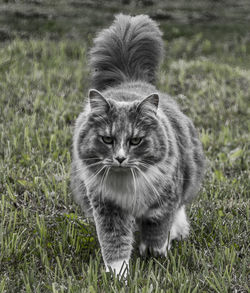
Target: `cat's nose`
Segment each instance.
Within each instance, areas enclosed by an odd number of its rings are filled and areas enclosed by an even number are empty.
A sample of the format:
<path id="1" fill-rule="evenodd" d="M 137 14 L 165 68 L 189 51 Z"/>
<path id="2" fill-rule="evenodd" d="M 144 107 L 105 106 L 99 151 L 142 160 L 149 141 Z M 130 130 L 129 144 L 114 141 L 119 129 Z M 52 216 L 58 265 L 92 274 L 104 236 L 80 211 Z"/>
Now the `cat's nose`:
<path id="1" fill-rule="evenodd" d="M 122 157 L 118 156 L 114 158 L 120 163 L 121 165 L 122 163 L 122 162 L 126 160 L 126 157 Z"/>

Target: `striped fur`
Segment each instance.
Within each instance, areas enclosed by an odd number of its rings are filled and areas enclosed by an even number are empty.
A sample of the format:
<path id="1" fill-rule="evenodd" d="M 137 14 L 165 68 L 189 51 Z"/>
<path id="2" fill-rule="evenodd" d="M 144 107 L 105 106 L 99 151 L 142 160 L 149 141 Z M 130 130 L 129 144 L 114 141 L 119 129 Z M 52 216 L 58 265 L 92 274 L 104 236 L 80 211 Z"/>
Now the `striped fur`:
<path id="1" fill-rule="evenodd" d="M 134 17 L 120 14 L 116 18 L 113 24 L 110 28 L 103 30 L 94 40 L 94 46 L 90 53 L 90 64 L 92 71 L 92 83 L 93 87 L 99 90 L 112 86 L 122 82 L 140 80 L 152 83 L 155 81 L 155 71 L 159 64 L 163 56 L 163 43 L 161 37 L 162 34 L 155 22 L 153 22 L 147 15 L 141 15 Z"/>
<path id="2" fill-rule="evenodd" d="M 93 216 L 95 222 L 104 260 L 107 270 L 112 269 L 118 273 L 123 264 L 128 264 L 131 253 L 135 223 L 139 226 L 141 234 L 140 250 L 143 255 L 147 250 L 156 255 L 165 254 L 173 239 L 188 236 L 189 227 L 184 206 L 197 195 L 204 172 L 204 157 L 201 144 L 191 120 L 181 112 L 178 106 L 170 96 L 157 90 L 153 84 L 158 64 L 162 57 L 162 45 L 161 34 L 155 22 L 143 15 L 134 17 L 119 15 L 112 26 L 99 34 L 92 49 L 90 62 L 93 73 L 93 84 L 97 89 L 89 91 L 89 97 L 84 106 L 84 110 L 79 116 L 76 122 L 73 141 L 73 157 L 71 183 L 76 202 L 80 204 L 87 216 Z"/>

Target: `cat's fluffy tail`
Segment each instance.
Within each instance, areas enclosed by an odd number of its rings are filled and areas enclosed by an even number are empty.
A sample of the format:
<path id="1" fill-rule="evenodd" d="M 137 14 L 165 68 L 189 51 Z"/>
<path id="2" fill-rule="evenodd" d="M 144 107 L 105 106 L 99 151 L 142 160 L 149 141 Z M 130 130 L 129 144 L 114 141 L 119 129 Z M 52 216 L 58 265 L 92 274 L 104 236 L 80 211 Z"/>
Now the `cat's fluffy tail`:
<path id="1" fill-rule="evenodd" d="M 123 82 L 130 81 L 143 81 L 151 83 L 154 83 L 155 79 L 156 71 L 163 56 L 163 47 L 162 34 L 157 25 L 157 24 L 146 15 L 140 15 L 133 17 L 121 14 L 116 17 L 114 23 L 108 28 L 100 32 L 94 40 L 94 45 L 90 53 L 90 65 L 92 72 L 92 86 L 98 90 L 102 90 L 108 87 L 117 85 Z"/>

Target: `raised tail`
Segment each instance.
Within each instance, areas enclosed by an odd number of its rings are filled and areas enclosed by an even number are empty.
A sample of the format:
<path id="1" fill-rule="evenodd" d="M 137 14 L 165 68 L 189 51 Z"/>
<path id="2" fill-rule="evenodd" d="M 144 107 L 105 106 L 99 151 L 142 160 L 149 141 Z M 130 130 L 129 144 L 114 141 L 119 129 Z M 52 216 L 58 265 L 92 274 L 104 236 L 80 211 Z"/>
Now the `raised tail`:
<path id="1" fill-rule="evenodd" d="M 146 15 L 140 15 L 133 17 L 121 14 L 116 17 L 114 23 L 107 29 L 102 30 L 94 40 L 94 45 L 90 53 L 90 65 L 92 73 L 92 86 L 97 89 L 100 90 L 117 85 L 123 82 L 136 81 L 143 81 L 151 83 L 154 83 L 156 78 L 156 71 L 163 56 L 163 47 L 162 34 L 155 22 Z"/>

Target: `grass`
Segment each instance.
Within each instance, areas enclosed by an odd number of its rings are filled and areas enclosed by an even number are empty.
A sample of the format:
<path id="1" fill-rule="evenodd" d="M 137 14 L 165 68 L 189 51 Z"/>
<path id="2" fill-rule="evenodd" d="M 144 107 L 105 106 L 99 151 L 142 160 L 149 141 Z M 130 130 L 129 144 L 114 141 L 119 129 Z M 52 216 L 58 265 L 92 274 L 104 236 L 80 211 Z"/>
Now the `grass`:
<path id="1" fill-rule="evenodd" d="M 249 150 L 250 132 L 249 115 L 250 87 L 250 46 L 248 31 L 195 28 L 193 32 L 182 27 L 162 23 L 166 44 L 166 55 L 158 83 L 160 89 L 169 93 L 177 99 L 185 113 L 191 117 L 199 130 L 207 158 L 207 173 L 199 196 L 190 207 L 191 235 L 187 241 L 175 242 L 166 259 L 146 258 L 139 257 L 138 250 L 134 250 L 127 284 L 105 273 L 94 225 L 86 221 L 78 208 L 72 201 L 69 181 L 73 124 L 80 111 L 89 86 L 89 74 L 86 60 L 87 42 L 62 38 L 58 41 L 33 39 L 23 40 L 17 38 L 1 44 L 0 55 L 0 198 L 0 292 L 169 292 L 249 292 L 249 189 Z"/>

